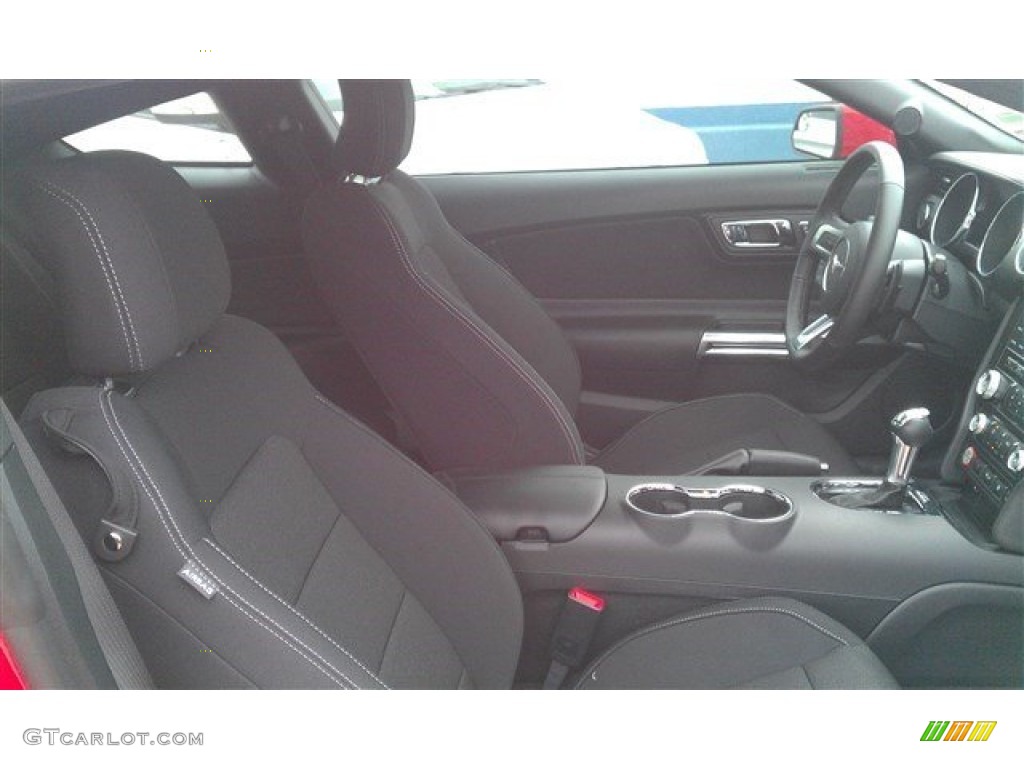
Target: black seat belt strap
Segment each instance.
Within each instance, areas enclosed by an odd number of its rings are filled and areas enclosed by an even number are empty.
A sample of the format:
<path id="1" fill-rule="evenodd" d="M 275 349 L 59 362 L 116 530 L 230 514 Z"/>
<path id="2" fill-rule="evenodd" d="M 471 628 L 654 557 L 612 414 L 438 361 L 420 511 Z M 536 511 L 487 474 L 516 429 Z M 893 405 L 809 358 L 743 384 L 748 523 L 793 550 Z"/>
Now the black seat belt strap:
<path id="1" fill-rule="evenodd" d="M 605 600 L 601 597 L 576 586 L 569 591 L 567 600 L 564 606 L 553 636 L 550 650 L 552 661 L 546 678 L 543 685 L 544 689 L 556 689 L 561 687 L 569 673 L 582 665 L 586 658 L 601 615 L 605 607 Z"/>
<path id="2" fill-rule="evenodd" d="M 116 684 L 121 689 L 148 689 L 154 687 L 152 680 L 107 587 L 62 502 L 21 430 L 4 403 L 0 399 L 0 418 L 45 509 L 67 555 L 79 587 L 83 604 L 102 652 Z"/>

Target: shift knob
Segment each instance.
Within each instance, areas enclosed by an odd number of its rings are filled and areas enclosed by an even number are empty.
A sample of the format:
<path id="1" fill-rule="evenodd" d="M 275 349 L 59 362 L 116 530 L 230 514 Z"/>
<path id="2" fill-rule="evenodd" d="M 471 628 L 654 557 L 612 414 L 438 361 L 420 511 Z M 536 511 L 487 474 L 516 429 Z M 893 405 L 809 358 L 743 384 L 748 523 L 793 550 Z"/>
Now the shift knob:
<path id="1" fill-rule="evenodd" d="M 930 411 L 925 408 L 912 408 L 896 414 L 890 422 L 890 429 L 893 439 L 892 452 L 885 480 L 888 484 L 901 487 L 906 486 L 909 481 L 912 467 L 919 449 L 929 441 L 934 433 L 930 420 Z"/>
<path id="2" fill-rule="evenodd" d="M 930 411 L 926 408 L 920 407 L 906 410 L 897 414 L 893 418 L 890 423 L 890 430 L 894 438 L 900 440 L 907 445 L 914 448 L 920 448 L 930 440 L 934 433 L 930 420 Z"/>

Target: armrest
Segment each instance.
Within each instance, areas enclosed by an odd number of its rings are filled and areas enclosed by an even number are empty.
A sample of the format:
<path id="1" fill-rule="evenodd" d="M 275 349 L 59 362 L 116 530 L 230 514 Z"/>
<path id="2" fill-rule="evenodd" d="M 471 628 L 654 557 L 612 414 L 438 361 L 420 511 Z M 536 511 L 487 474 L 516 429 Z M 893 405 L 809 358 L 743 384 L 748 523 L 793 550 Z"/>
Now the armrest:
<path id="1" fill-rule="evenodd" d="M 607 497 L 607 485 L 604 472 L 600 468 L 587 466 L 545 466 L 504 473 L 477 474 L 465 473 L 446 473 L 440 477 L 475 514 L 500 542 L 520 539 L 532 541 L 565 542 L 578 537 L 598 515 Z"/>

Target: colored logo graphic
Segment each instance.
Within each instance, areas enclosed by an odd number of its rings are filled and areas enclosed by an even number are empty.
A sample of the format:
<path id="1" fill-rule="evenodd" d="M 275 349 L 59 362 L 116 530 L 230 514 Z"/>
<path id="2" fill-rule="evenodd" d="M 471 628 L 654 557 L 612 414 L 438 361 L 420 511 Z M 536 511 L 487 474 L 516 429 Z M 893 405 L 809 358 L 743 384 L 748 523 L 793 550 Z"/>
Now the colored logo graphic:
<path id="1" fill-rule="evenodd" d="M 988 741 L 998 721 L 930 721 L 921 737 L 920 741 Z"/>

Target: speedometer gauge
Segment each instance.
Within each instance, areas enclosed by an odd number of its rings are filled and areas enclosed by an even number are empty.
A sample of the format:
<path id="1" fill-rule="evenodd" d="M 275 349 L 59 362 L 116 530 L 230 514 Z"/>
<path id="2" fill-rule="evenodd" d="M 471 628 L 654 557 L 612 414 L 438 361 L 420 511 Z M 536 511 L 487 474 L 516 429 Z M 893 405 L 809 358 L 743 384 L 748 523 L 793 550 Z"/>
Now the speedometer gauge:
<path id="1" fill-rule="evenodd" d="M 953 244 L 968 232 L 976 214 L 980 190 L 978 177 L 973 173 L 965 173 L 953 182 L 939 203 L 932 220 L 930 239 L 933 245 L 943 248 Z"/>
<path id="2" fill-rule="evenodd" d="M 1022 233 L 1024 226 L 1024 192 L 1018 192 L 1009 198 L 999 209 L 987 230 L 978 253 L 976 266 L 978 274 L 984 277 L 993 274 L 1007 258 L 1016 258 L 1016 268 L 1022 267 L 1019 251 L 1021 247 Z"/>

